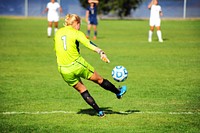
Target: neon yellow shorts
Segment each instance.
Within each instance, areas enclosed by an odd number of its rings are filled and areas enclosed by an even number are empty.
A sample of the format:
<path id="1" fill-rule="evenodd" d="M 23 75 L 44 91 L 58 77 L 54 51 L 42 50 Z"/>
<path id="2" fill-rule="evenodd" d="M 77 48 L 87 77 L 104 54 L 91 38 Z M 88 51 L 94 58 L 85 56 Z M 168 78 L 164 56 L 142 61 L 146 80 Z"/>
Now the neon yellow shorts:
<path id="1" fill-rule="evenodd" d="M 79 57 L 78 59 L 71 64 L 66 66 L 58 66 L 58 70 L 67 84 L 70 86 L 74 86 L 75 85 L 80 81 L 81 81 L 81 78 L 88 79 L 92 76 L 94 72 L 94 68 L 82 57 Z"/>

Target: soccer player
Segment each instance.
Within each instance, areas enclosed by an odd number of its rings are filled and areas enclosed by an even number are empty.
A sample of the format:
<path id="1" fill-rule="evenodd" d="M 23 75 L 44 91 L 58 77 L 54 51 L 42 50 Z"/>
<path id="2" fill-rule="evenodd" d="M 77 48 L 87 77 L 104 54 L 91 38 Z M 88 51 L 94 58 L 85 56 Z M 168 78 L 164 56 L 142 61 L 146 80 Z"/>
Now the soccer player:
<path id="1" fill-rule="evenodd" d="M 158 0 L 152 0 L 150 4 L 149 3 L 148 7 L 150 10 L 150 19 L 149 23 L 150 27 L 148 38 L 148 41 L 151 42 L 152 42 L 152 37 L 154 29 L 155 26 L 157 29 L 157 34 L 159 42 L 163 42 L 161 30 L 160 26 L 161 22 L 160 16 L 163 16 L 162 12 L 161 7 L 162 6 L 158 5 Z"/>
<path id="2" fill-rule="evenodd" d="M 93 39 L 96 40 L 97 36 L 97 27 L 98 23 L 97 16 L 97 6 L 99 2 L 98 0 L 88 0 L 89 6 L 87 7 L 86 14 L 87 30 L 87 38 L 91 37 L 90 36 L 91 27 L 93 27 L 94 32 L 94 36 Z"/>
<path id="3" fill-rule="evenodd" d="M 55 0 L 50 0 L 50 1 L 47 5 L 44 11 L 42 12 L 44 13 L 48 12 L 47 16 L 48 24 L 47 33 L 48 37 L 50 37 L 52 33 L 52 28 L 54 22 L 54 35 L 58 29 L 59 16 L 58 9 L 61 14 L 62 12 L 62 8 L 58 2 L 55 2 Z"/>
<path id="4" fill-rule="evenodd" d="M 90 94 L 86 87 L 83 83 L 81 79 L 82 78 L 92 81 L 97 84 L 98 84 L 103 88 L 112 92 L 116 94 L 116 95 L 119 100 L 126 91 L 126 86 L 122 86 L 119 90 L 109 81 L 100 76 L 95 70 L 93 66 L 92 66 L 80 55 L 80 51 L 79 46 L 81 44 L 93 51 L 99 54 L 101 58 L 104 62 L 108 63 L 110 62 L 106 55 L 104 51 L 96 46 L 96 45 L 86 38 L 85 34 L 79 30 L 80 28 L 81 20 L 79 16 L 75 14 L 67 14 L 65 20 L 65 27 L 61 28 L 56 32 L 55 39 L 55 50 L 57 58 L 58 70 L 66 83 L 76 89 L 81 95 L 84 100 L 97 111 L 98 115 L 98 116 L 103 117 L 104 113 L 99 107 L 93 98 Z"/>

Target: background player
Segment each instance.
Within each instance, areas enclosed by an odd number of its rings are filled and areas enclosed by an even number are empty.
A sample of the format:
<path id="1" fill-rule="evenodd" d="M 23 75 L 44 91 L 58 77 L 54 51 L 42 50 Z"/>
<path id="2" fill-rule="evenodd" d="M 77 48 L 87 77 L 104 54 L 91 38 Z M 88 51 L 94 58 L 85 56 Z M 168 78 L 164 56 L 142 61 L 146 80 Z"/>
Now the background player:
<path id="1" fill-rule="evenodd" d="M 52 32 L 52 26 L 54 22 L 54 35 L 58 29 L 59 16 L 58 9 L 61 14 L 62 12 L 62 8 L 58 2 L 55 2 L 55 0 L 50 0 L 50 1 L 47 5 L 44 11 L 42 12 L 45 13 L 48 11 L 47 17 L 48 23 L 47 33 L 48 37 L 50 37 Z"/>
<path id="2" fill-rule="evenodd" d="M 80 23 L 81 21 L 80 17 L 75 14 L 68 14 L 65 19 L 65 27 L 59 29 L 56 34 L 55 37 L 55 49 L 57 58 L 58 70 L 67 84 L 70 86 L 74 87 L 81 95 L 86 102 L 95 109 L 100 117 L 104 117 L 104 113 L 98 106 L 93 98 L 89 93 L 89 92 L 86 87 L 83 83 L 81 79 L 82 78 L 84 78 L 94 82 L 98 84 L 105 89 L 110 91 L 116 94 L 117 98 L 121 98 L 123 94 L 125 94 L 126 90 L 126 86 L 122 86 L 119 90 L 110 82 L 99 75 L 94 69 L 80 54 L 79 47 L 79 43 L 83 44 L 85 46 L 91 50 L 96 52 L 100 54 L 102 60 L 105 62 L 109 63 L 109 60 L 104 52 L 93 43 L 89 40 L 88 40 L 83 32 L 79 31 L 80 27 Z"/>
<path id="3" fill-rule="evenodd" d="M 91 27 L 93 27 L 94 32 L 94 36 L 93 39 L 96 39 L 97 35 L 97 27 L 98 23 L 97 16 L 97 6 L 99 2 L 98 0 L 88 0 L 89 5 L 86 11 L 86 21 L 88 25 L 87 26 L 87 38 L 91 37 L 90 36 Z"/>
<path id="4" fill-rule="evenodd" d="M 159 42 L 163 42 L 162 35 L 160 27 L 161 21 L 160 16 L 163 16 L 162 12 L 161 7 L 162 6 L 158 5 L 158 0 L 152 0 L 150 4 L 149 3 L 148 7 L 150 10 L 150 18 L 149 23 L 150 27 L 148 39 L 149 42 L 152 42 L 152 37 L 154 29 L 155 26 L 157 29 L 157 34 Z"/>

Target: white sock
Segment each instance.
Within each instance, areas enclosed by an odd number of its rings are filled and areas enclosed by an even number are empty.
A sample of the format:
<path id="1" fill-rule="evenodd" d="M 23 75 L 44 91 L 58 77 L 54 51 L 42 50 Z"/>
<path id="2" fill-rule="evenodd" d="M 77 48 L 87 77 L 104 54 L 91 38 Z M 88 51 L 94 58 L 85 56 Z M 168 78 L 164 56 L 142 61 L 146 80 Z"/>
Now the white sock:
<path id="1" fill-rule="evenodd" d="M 153 32 L 150 30 L 149 29 L 149 33 L 148 40 L 151 41 L 152 39 Z"/>
<path id="2" fill-rule="evenodd" d="M 157 34 L 159 41 L 162 41 L 162 34 L 160 30 L 159 31 L 158 29 Z"/>
<path id="3" fill-rule="evenodd" d="M 58 29 L 59 28 L 54 28 L 54 36 L 55 34 Z"/>
<path id="4" fill-rule="evenodd" d="M 47 35 L 50 36 L 51 36 L 52 29 L 53 28 L 49 27 L 47 29 Z"/>

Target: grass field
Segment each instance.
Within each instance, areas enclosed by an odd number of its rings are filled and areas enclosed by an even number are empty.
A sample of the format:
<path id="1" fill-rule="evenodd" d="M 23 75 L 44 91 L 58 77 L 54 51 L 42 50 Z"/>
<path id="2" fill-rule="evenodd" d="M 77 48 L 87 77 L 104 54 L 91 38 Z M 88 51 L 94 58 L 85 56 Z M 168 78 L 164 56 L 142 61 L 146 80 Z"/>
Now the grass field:
<path id="1" fill-rule="evenodd" d="M 93 65 L 100 74 L 111 81 L 117 86 L 125 84 L 128 88 L 127 94 L 119 101 L 115 95 L 102 89 L 97 85 L 85 80 L 84 82 L 88 89 L 99 105 L 106 113 L 106 117 L 100 119 L 95 113 L 82 99 L 80 95 L 72 88 L 66 85 L 57 70 L 56 58 L 53 49 L 53 38 L 47 38 L 46 33 L 47 24 L 46 19 L 38 19 L 8 18 L 0 17 L 0 59 L 1 63 L 0 74 L 0 132 L 17 132 L 19 133 L 38 132 L 42 133 L 47 132 L 57 133 L 61 132 L 70 133 L 133 133 L 137 132 L 144 133 L 200 133 L 200 20 L 162 20 L 163 43 L 158 43 L 155 31 L 152 44 L 147 42 L 148 28 L 148 20 L 113 20 L 102 20 L 99 22 L 98 39 L 93 41 L 106 52 L 111 61 L 109 65 L 100 60 L 99 55 L 81 46 L 81 53 L 84 58 Z M 111 70 L 117 65 L 122 65 L 126 67 L 129 73 L 128 79 L 122 83 L 118 83 L 113 80 L 111 76 Z M 86 32 L 86 26 L 84 22 L 81 30 Z M 60 21 L 61 26 L 64 21 Z"/>

